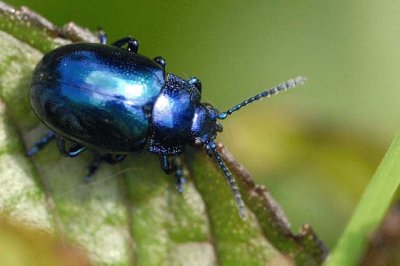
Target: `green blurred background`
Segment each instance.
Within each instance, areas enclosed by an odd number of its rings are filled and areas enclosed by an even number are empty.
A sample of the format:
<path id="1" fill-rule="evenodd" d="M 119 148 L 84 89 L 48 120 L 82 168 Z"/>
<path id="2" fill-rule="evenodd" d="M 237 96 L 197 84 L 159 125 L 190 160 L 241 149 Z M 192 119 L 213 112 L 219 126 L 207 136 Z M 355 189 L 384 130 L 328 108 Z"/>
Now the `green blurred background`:
<path id="1" fill-rule="evenodd" d="M 310 223 L 323 241 L 332 247 L 341 233 L 357 202 L 399 126 L 400 76 L 396 75 L 400 67 L 400 1 L 250 1 L 101 1 L 97 0 L 41 1 L 34 0 L 14 1 L 7 0 L 9 4 L 16 6 L 24 5 L 41 14 L 60 27 L 71 20 L 94 31 L 99 25 L 106 30 L 110 41 L 133 34 L 140 42 L 140 53 L 153 57 L 159 55 L 167 59 L 168 71 L 184 77 L 198 76 L 203 82 L 203 99 L 224 110 L 266 88 L 301 74 L 309 78 L 305 86 L 247 107 L 224 121 L 224 133 L 218 137 L 248 169 L 259 183 L 265 184 L 284 209 L 296 232 L 302 223 Z"/>

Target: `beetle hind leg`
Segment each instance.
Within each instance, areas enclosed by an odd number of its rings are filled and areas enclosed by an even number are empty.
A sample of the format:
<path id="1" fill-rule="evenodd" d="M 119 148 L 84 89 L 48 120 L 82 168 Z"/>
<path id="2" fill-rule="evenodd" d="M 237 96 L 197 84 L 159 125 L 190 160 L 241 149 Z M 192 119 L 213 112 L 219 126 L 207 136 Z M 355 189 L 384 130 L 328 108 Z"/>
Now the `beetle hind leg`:
<path id="1" fill-rule="evenodd" d="M 86 150 L 86 147 L 80 144 L 77 144 L 71 148 L 67 150 L 66 147 L 64 138 L 60 137 L 61 136 L 56 136 L 57 146 L 61 154 L 67 157 L 75 157 L 79 155 L 81 153 Z"/>
<path id="2" fill-rule="evenodd" d="M 26 156 L 31 157 L 44 148 L 51 140 L 55 138 L 55 134 L 53 131 L 49 131 L 47 134 L 34 143 L 34 144 L 31 148 L 26 151 Z"/>

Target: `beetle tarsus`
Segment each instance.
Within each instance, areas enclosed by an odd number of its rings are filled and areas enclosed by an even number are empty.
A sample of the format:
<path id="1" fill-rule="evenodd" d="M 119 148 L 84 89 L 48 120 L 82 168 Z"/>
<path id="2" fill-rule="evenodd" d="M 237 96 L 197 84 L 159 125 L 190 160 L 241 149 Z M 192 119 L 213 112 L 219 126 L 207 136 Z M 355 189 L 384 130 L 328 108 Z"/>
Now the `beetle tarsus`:
<path id="1" fill-rule="evenodd" d="M 176 178 L 176 183 L 177 191 L 181 193 L 183 190 L 184 183 L 186 183 L 186 180 L 184 175 L 183 164 L 180 157 L 179 156 L 175 156 L 173 157 L 165 155 L 160 155 L 160 162 L 162 170 L 167 174 L 169 174 L 174 173 Z"/>
<path id="2" fill-rule="evenodd" d="M 93 160 L 89 166 L 88 172 L 86 176 L 84 178 L 85 183 L 89 183 L 91 181 L 92 177 L 98 169 L 102 161 L 102 157 L 97 154 L 95 154 Z"/>
<path id="3" fill-rule="evenodd" d="M 175 156 L 174 165 L 175 163 L 175 171 L 176 183 L 177 191 L 181 193 L 183 192 L 184 188 L 184 184 L 186 183 L 186 179 L 184 175 L 184 172 L 182 158 L 178 157 L 180 156 Z"/>
<path id="4" fill-rule="evenodd" d="M 46 146 L 51 140 L 55 138 L 55 134 L 53 131 L 49 131 L 46 135 L 41 138 L 36 142 L 34 144 L 27 152 L 26 150 L 26 156 L 31 157 Z"/>
<path id="5" fill-rule="evenodd" d="M 166 60 L 162 57 L 160 56 L 158 56 L 153 59 L 156 63 L 157 63 L 165 70 L 167 64 Z"/>
<path id="6" fill-rule="evenodd" d="M 170 160 L 169 156 L 165 155 L 160 155 L 160 162 L 162 170 L 167 174 L 169 174 L 175 171 L 175 164 L 170 162 Z"/>
<path id="7" fill-rule="evenodd" d="M 105 45 L 106 43 L 107 45 L 107 36 L 104 30 L 100 27 L 98 29 L 98 38 L 100 43 Z"/>

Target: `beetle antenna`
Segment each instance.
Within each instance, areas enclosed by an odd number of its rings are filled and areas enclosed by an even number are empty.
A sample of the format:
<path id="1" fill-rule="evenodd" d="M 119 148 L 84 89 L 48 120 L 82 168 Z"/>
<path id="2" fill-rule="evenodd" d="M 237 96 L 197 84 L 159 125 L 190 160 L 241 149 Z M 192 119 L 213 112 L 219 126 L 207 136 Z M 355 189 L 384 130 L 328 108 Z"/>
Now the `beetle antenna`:
<path id="1" fill-rule="evenodd" d="M 211 149 L 214 154 L 217 162 L 224 174 L 230 187 L 236 202 L 237 208 L 238 206 L 240 216 L 244 219 L 246 215 L 245 206 L 235 180 L 230 172 L 222 160 L 222 159 L 216 148 L 216 144 L 213 140 L 206 145 L 206 148 L 209 153 Z"/>
<path id="2" fill-rule="evenodd" d="M 253 102 L 265 97 L 269 97 L 282 91 L 285 91 L 300 85 L 303 85 L 307 78 L 300 76 L 297 77 L 289 80 L 266 90 L 248 99 L 236 105 L 227 111 L 222 113 L 219 113 L 217 116 L 218 119 L 224 119 L 229 115 L 247 105 Z"/>

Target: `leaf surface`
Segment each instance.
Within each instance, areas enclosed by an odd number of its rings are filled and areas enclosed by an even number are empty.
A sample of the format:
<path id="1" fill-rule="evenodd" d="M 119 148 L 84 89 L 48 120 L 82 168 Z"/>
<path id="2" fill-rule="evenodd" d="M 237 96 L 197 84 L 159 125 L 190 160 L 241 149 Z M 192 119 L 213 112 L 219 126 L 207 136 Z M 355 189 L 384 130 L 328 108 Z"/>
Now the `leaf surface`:
<path id="1" fill-rule="evenodd" d="M 60 29 L 27 8 L 17 10 L 0 2 L 0 182 L 0 210 L 30 226 L 51 232 L 66 241 L 84 248 L 93 263 L 116 265 L 239 265 L 291 264 L 295 261 L 299 264 L 320 264 L 326 256 L 326 249 L 307 225 L 299 235 L 292 234 L 282 210 L 265 189 L 253 183 L 249 174 L 223 147 L 219 147 L 224 159 L 235 175 L 247 207 L 247 219 L 240 218 L 225 178 L 217 167 L 214 160 L 198 149 L 190 148 L 185 155 L 188 181 L 182 194 L 176 191 L 174 177 L 165 175 L 160 168 L 158 158 L 147 152 L 132 155 L 122 163 L 114 166 L 103 164 L 91 182 L 87 184 L 83 179 L 91 159 L 90 151 L 74 159 L 61 157 L 54 144 L 47 145 L 35 158 L 26 158 L 23 152 L 47 131 L 32 112 L 28 99 L 29 83 L 33 69 L 44 53 L 60 45 L 73 41 L 96 41 L 96 35 L 71 23 Z"/>

